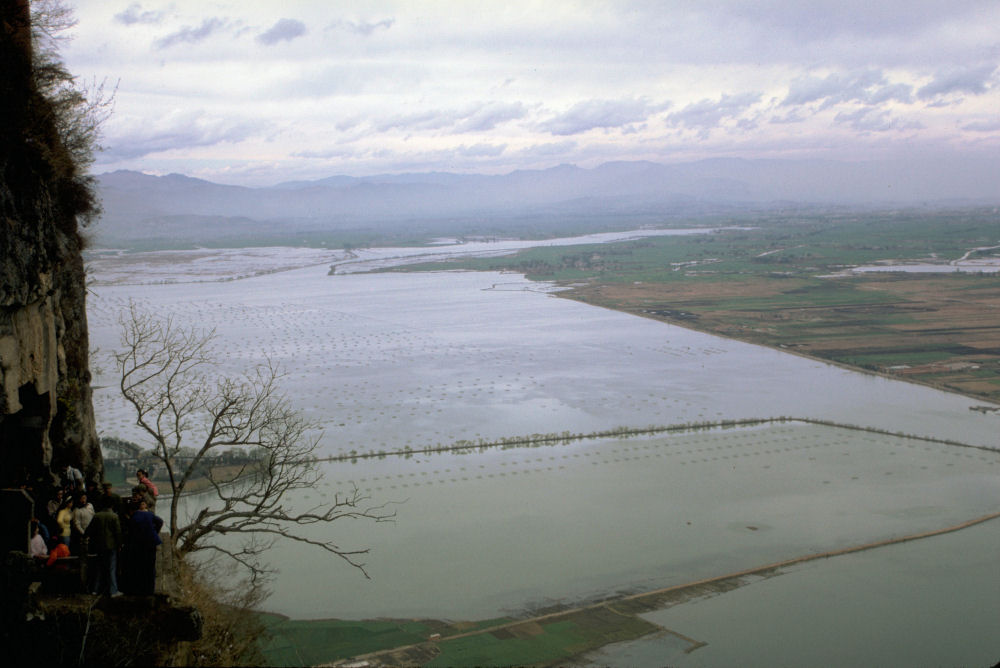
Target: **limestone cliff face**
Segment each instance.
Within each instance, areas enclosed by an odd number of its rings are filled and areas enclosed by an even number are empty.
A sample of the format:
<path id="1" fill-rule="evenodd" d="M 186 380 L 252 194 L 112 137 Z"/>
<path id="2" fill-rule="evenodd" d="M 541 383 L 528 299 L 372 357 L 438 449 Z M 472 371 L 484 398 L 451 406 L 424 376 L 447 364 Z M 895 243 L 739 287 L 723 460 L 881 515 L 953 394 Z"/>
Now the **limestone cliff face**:
<path id="1" fill-rule="evenodd" d="M 63 142 L 56 105 L 38 90 L 32 56 L 26 2 L 0 0 L 0 167 L 0 487 L 42 482 L 63 462 L 82 468 L 89 479 L 100 477 L 102 469 L 91 400 L 82 241 L 76 220 L 94 205 L 86 187 L 86 181 Z"/>
<path id="2" fill-rule="evenodd" d="M 33 53 L 27 0 L 0 0 L 0 487 L 35 486 L 38 501 L 44 501 L 55 472 L 65 462 L 81 468 L 89 479 L 97 479 L 104 469 L 96 435 L 91 397 L 85 300 L 86 292 L 79 220 L 95 213 L 93 191 L 80 163 L 90 146 L 85 105 L 74 94 L 69 77 L 56 60 Z M 152 597 L 130 596 L 114 599 L 81 594 L 82 582 L 70 572 L 46 571 L 43 575 L 26 550 L 31 496 L 21 490 L 7 490 L 2 494 L 3 546 L 0 557 L 0 644 L 10 665 L 181 665 L 180 642 L 199 638 L 202 620 L 198 611 L 161 594 Z"/>

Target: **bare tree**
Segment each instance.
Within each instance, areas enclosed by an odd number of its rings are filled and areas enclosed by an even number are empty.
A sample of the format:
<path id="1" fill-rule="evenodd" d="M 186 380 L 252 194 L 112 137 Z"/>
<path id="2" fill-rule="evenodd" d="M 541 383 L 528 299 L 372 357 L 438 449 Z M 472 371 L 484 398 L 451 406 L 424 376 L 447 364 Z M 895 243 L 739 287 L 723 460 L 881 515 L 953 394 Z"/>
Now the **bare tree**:
<path id="1" fill-rule="evenodd" d="M 332 504 L 301 510 L 291 508 L 288 496 L 298 490 L 313 488 L 319 477 L 315 455 L 318 444 L 317 427 L 295 411 L 279 388 L 280 372 L 269 362 L 257 366 L 240 379 L 213 376 L 214 364 L 210 346 L 215 333 L 180 327 L 171 320 L 158 318 L 132 304 L 121 317 L 122 349 L 116 356 L 122 395 L 135 410 L 136 422 L 155 442 L 155 453 L 166 469 L 172 493 L 169 512 L 170 546 L 180 556 L 207 550 L 237 561 L 248 570 L 252 583 L 270 571 L 260 557 L 276 540 L 287 539 L 311 545 L 342 558 L 369 577 L 360 558 L 368 549 L 343 549 L 333 542 L 305 536 L 304 527 L 350 518 L 383 522 L 395 517 L 384 505 L 367 506 L 368 499 L 355 488 L 335 496 Z M 179 517 L 178 502 L 187 485 L 196 479 L 207 479 L 214 494 L 190 520 Z M 211 462 L 224 449 L 238 448 L 254 456 L 237 472 L 217 477 Z"/>

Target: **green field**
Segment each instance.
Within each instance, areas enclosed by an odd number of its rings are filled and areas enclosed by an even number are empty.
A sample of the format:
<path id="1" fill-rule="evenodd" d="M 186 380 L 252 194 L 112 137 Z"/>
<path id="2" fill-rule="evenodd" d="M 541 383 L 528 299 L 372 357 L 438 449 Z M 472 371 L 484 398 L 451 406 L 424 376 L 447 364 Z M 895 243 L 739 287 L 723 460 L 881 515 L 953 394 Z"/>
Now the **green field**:
<path id="1" fill-rule="evenodd" d="M 657 631 L 657 627 L 631 614 L 620 614 L 602 606 L 559 614 L 550 622 L 519 622 L 505 618 L 458 624 L 429 620 L 290 620 L 271 615 L 265 615 L 269 636 L 264 645 L 264 652 L 271 666 L 299 666 L 333 662 L 379 652 L 388 653 L 393 664 L 433 666 L 530 665 L 556 665 L 570 658 L 614 642 L 633 639 Z"/>
<path id="2" fill-rule="evenodd" d="M 436 620 L 366 620 L 356 621 L 329 619 L 323 620 L 292 620 L 276 615 L 262 614 L 269 635 L 264 645 L 264 652 L 271 665 L 282 666 L 315 665 L 387 649 L 423 643 L 434 633 L 447 637 L 508 623 L 513 620 L 506 618 L 483 620 L 478 622 L 453 624 Z"/>
<path id="3" fill-rule="evenodd" d="M 265 646 L 265 654 L 272 665 L 286 665 L 291 666 L 312 665 L 367 653 L 388 647 L 400 646 L 424 641 L 430 633 L 429 626 L 419 622 L 314 620 L 282 620 L 268 625 L 268 631 L 271 637 Z"/>
<path id="4" fill-rule="evenodd" d="M 780 278 L 808 278 L 840 270 L 843 266 L 869 264 L 884 260 L 906 260 L 930 258 L 934 253 L 940 261 L 960 258 L 969 248 L 1000 243 L 1000 220 L 992 208 L 926 213 L 919 212 L 799 214 L 703 219 L 671 223 L 668 227 L 754 228 L 721 230 L 710 235 L 656 237 L 611 244 L 532 248 L 508 257 L 460 260 L 402 267 L 398 271 L 454 269 L 517 271 L 535 279 L 571 281 L 592 277 L 607 283 L 640 281 L 671 282 L 717 281 L 721 277 L 750 276 Z"/>

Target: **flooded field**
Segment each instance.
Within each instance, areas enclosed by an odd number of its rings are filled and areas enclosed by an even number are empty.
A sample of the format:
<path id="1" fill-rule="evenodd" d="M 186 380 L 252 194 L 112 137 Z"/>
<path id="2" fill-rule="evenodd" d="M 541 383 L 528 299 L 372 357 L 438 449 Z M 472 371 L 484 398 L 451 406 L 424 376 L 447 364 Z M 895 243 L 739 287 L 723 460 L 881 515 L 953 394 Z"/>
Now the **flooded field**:
<path id="1" fill-rule="evenodd" d="M 588 440 L 538 447 L 326 462 L 322 485 L 298 501 L 315 505 L 356 484 L 377 503 L 398 502 L 394 524 L 338 523 L 325 529 L 344 547 L 371 547 L 365 563 L 372 580 L 321 553 L 291 545 L 276 547 L 270 560 L 280 570 L 268 608 L 298 618 L 418 617 L 478 619 L 669 586 L 784 559 L 948 526 L 1000 508 L 1000 453 L 920 439 L 797 422 L 756 427 L 673 433 L 646 438 Z M 329 266 L 298 255 L 287 269 L 255 275 L 251 261 L 202 282 L 135 284 L 119 266 L 115 284 L 95 284 L 88 300 L 92 345 L 98 347 L 95 402 L 100 433 L 144 442 L 115 389 L 114 367 L 107 356 L 117 345 L 117 317 L 130 299 L 177 322 L 216 329 L 222 370 L 233 374 L 269 356 L 287 372 L 284 385 L 295 405 L 323 425 L 322 453 L 332 455 L 426 447 L 536 433 L 585 432 L 618 427 L 787 416 L 810 418 L 996 448 L 1000 415 L 973 409 L 983 402 L 555 297 L 515 273 L 328 274 Z M 890 570 L 897 557 L 877 551 L 863 558 Z M 951 537 L 942 537 L 928 561 L 947 560 Z M 661 623 L 696 638 L 704 627 L 671 621 Z M 903 567 L 894 582 L 918 581 L 924 571 Z M 797 571 L 772 581 L 789 581 L 788 605 L 794 606 Z M 970 588 L 984 575 L 972 567 L 962 583 Z M 725 653 L 703 665 L 725 665 Z"/>
<path id="2" fill-rule="evenodd" d="M 995 520 L 957 533 L 804 564 L 787 570 L 780 577 L 757 578 L 741 588 L 644 615 L 643 618 L 670 629 L 635 641 L 608 646 L 580 661 L 578 665 L 596 668 L 626 668 L 667 665 L 685 668 L 738 665 L 752 667 L 827 665 L 846 666 L 992 666 L 1000 656 L 1000 645 L 996 641 L 995 622 L 1000 616 L 1000 580 L 997 576 L 996 554 L 1000 553 L 1000 529 Z"/>
<path id="3" fill-rule="evenodd" d="M 92 346 L 98 347 L 95 402 L 103 434 L 140 439 L 124 401 L 118 396 L 110 353 L 118 344 L 117 319 L 131 298 L 155 313 L 217 332 L 217 354 L 224 372 L 237 373 L 269 357 L 287 373 L 284 384 L 294 404 L 323 425 L 323 452 L 330 454 L 422 447 L 540 432 L 585 432 L 616 427 L 778 416 L 810 417 L 991 446 L 997 445 L 997 417 L 968 410 L 980 402 L 923 387 L 849 371 L 836 366 L 558 298 L 518 275 L 486 272 L 328 275 L 324 264 L 243 279 L 192 283 L 94 285 L 88 304 Z"/>
<path id="4" fill-rule="evenodd" d="M 341 569 L 324 555 L 288 545 L 274 550 L 273 560 L 283 571 L 268 608 L 295 617 L 421 617 L 479 619 L 527 612 L 555 604 L 574 605 L 615 592 L 646 591 L 784 559 L 947 526 L 995 510 L 1000 500 L 1000 453 L 814 425 L 788 424 L 754 429 L 724 429 L 648 438 L 586 441 L 554 446 L 365 460 L 326 464 L 324 483 L 301 501 L 318 504 L 354 483 L 375 499 L 399 501 L 395 525 L 346 524 L 327 527 L 343 547 L 372 547 L 365 561 L 372 581 Z"/>
<path id="5" fill-rule="evenodd" d="M 961 263 L 945 264 L 914 263 L 910 264 L 889 264 L 854 267 L 847 273 L 890 272 L 919 273 L 952 273 L 956 272 L 977 273 L 995 273 L 1000 271 L 1000 267 L 996 260 L 983 260 L 979 261 L 969 261 Z"/>

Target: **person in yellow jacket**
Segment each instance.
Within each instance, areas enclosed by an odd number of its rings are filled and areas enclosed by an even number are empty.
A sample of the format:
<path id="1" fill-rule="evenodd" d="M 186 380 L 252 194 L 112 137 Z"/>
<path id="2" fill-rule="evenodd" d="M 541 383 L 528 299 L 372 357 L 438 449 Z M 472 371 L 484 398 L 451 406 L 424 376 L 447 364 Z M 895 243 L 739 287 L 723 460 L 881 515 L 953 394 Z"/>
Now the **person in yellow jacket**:
<path id="1" fill-rule="evenodd" d="M 73 516 L 73 511 L 72 507 L 73 503 L 71 497 L 63 500 L 56 517 L 56 521 L 59 529 L 59 538 L 62 543 L 69 546 L 71 539 Z"/>

